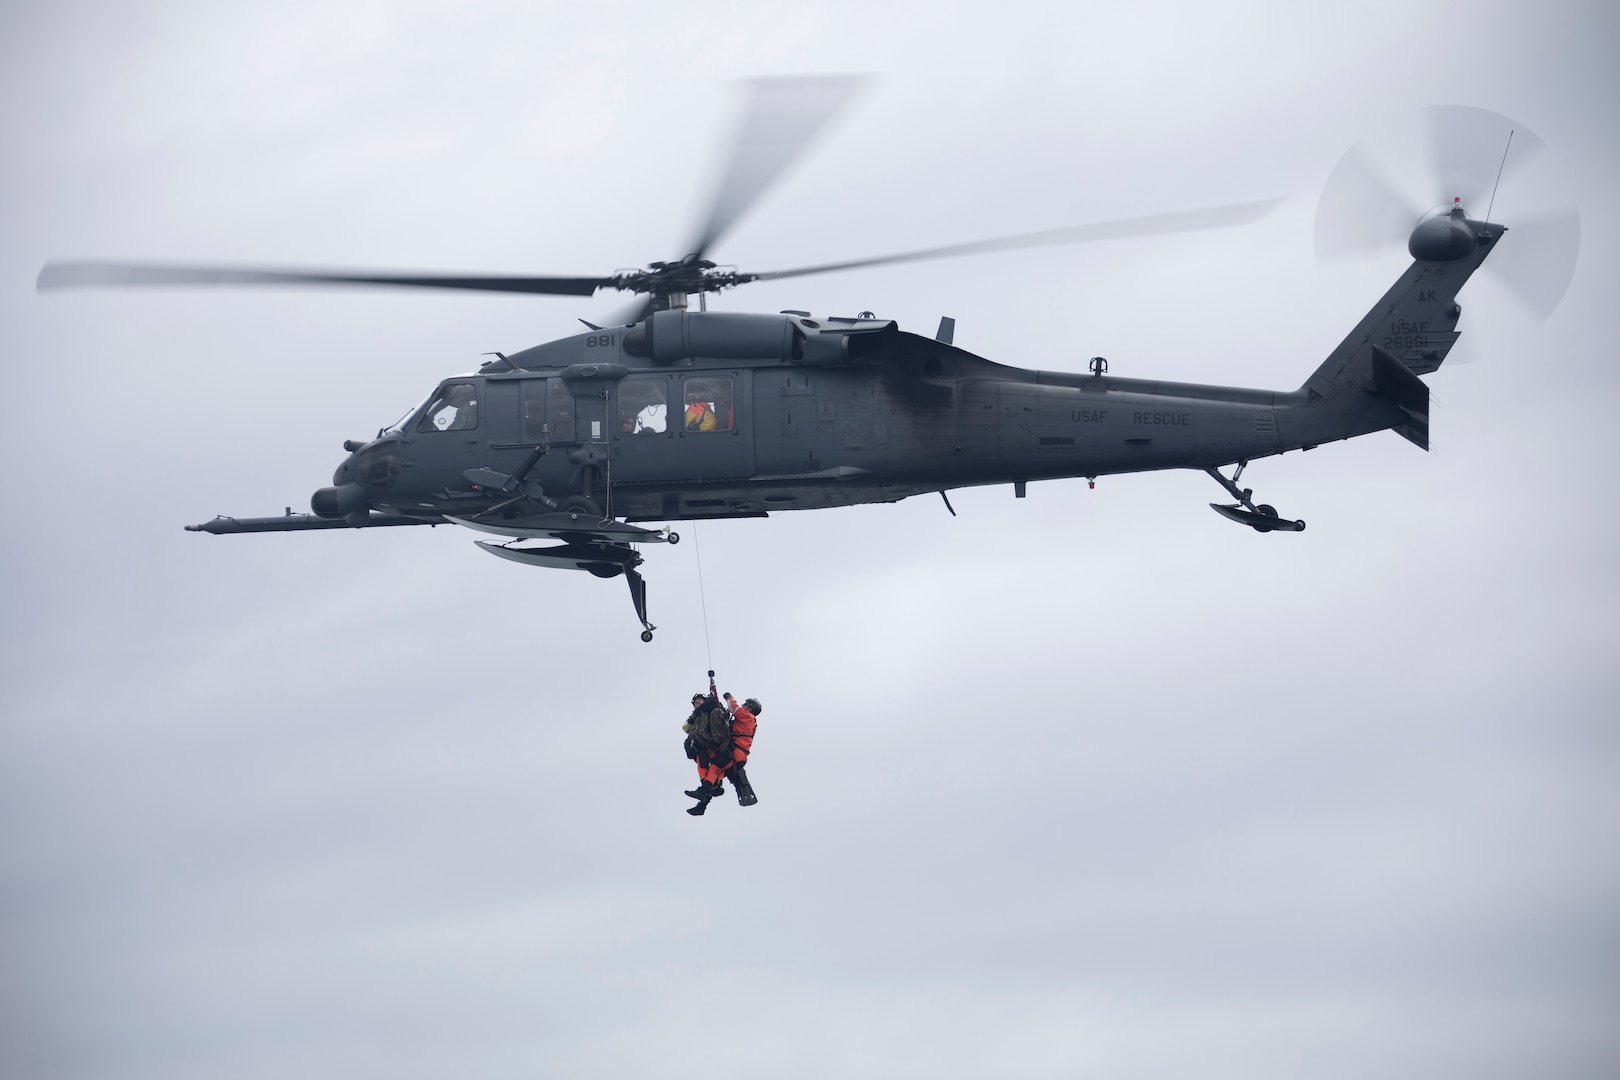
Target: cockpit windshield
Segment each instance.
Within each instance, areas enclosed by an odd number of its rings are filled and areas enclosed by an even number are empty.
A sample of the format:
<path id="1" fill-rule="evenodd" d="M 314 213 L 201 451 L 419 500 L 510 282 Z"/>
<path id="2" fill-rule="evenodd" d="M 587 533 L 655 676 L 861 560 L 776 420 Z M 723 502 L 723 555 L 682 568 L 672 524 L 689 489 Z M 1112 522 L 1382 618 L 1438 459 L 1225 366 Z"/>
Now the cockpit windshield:
<path id="1" fill-rule="evenodd" d="M 422 406 L 418 405 L 413 406 L 402 415 L 396 421 L 380 431 L 378 437 L 393 434 L 400 434 L 405 431 L 408 421 L 418 413 Z"/>

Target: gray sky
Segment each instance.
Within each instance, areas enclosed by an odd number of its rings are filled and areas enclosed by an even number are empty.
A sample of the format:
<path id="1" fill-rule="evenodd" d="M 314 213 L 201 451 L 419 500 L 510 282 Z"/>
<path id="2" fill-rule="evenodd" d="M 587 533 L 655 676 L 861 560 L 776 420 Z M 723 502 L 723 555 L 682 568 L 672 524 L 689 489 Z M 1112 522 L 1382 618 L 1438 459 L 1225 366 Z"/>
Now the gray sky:
<path id="1" fill-rule="evenodd" d="M 1615 478 L 1620 20 L 1607 5 L 1344 5 L 1330 16 L 1277 7 L 863 4 L 238 4 L 11 4 L 0 15 L 0 351 L 9 372 L 0 571 L 0 1072 L 9 1077 L 629 1076 L 1598 1077 L 1620 1072 L 1620 851 Z M 830 70 L 878 74 L 869 93 L 725 239 L 716 256 L 756 271 L 1221 202 L 1288 196 L 1274 216 L 1245 230 L 1011 254 L 754 286 L 719 298 L 723 310 L 878 311 L 924 333 L 952 314 L 959 344 L 998 361 L 1070 370 L 1103 353 L 1117 374 L 1295 388 L 1407 264 L 1400 250 L 1319 269 L 1311 251 L 1316 193 L 1349 145 L 1398 133 L 1424 105 L 1466 103 L 1510 114 L 1548 143 L 1553 178 L 1498 195 L 1498 220 L 1566 190 L 1582 208 L 1582 259 L 1563 307 L 1538 326 L 1483 273 L 1462 294 L 1464 339 L 1436 376 L 1433 454 L 1387 433 L 1254 465 L 1248 480 L 1310 532 L 1262 538 L 1216 518 L 1208 478 L 1177 473 L 960 492 L 955 520 L 934 500 L 698 526 L 648 566 L 657 641 L 640 644 L 621 584 L 507 565 L 450 529 L 253 537 L 193 536 L 182 524 L 301 507 L 355 438 L 392 421 L 444 375 L 564 333 L 623 302 L 298 291 L 33 293 L 46 258 L 84 256 L 591 274 L 675 256 L 711 183 L 738 77 Z M 760 805 L 687 818 L 678 722 L 707 665 L 696 561 L 700 551 L 720 681 L 767 703 L 753 767 Z"/>

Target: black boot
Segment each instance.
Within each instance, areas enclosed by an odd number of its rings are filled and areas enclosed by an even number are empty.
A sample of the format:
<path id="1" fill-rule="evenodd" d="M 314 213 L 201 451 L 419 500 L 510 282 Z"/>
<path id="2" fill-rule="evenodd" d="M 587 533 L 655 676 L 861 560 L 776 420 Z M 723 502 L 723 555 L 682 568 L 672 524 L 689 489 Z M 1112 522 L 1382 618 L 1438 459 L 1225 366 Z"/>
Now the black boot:
<path id="1" fill-rule="evenodd" d="M 684 792 L 687 796 L 698 800 L 697 806 L 688 808 L 687 813 L 694 816 L 703 816 L 709 801 L 724 790 L 719 784 L 703 781 L 696 789 Z"/>
<path id="2" fill-rule="evenodd" d="M 757 800 L 746 773 L 744 764 L 739 762 L 731 768 L 729 772 L 741 806 L 750 806 L 756 804 Z"/>

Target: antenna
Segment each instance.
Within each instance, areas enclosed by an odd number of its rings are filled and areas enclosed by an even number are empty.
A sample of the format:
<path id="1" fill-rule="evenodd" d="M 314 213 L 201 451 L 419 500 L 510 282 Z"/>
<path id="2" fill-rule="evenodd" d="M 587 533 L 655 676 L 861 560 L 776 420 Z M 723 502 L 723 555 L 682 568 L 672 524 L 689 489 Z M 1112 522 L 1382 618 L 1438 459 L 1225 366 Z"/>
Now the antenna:
<path id="1" fill-rule="evenodd" d="M 1491 216 L 1491 211 L 1494 206 L 1494 199 L 1499 186 L 1502 173 L 1515 130 L 1510 130 L 1507 145 L 1505 146 L 1503 158 L 1499 168 L 1498 175 L 1494 185 L 1485 220 L 1488 222 Z"/>

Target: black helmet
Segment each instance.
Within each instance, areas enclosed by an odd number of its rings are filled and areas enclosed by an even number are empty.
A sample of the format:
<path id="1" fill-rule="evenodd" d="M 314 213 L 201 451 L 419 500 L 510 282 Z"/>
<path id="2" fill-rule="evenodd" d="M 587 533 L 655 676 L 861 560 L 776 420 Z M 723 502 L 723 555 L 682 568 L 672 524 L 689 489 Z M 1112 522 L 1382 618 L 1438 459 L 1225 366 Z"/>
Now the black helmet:
<path id="1" fill-rule="evenodd" d="M 744 706 L 750 712 L 757 716 L 762 713 L 762 706 L 757 698 L 750 697 L 744 700 Z"/>

